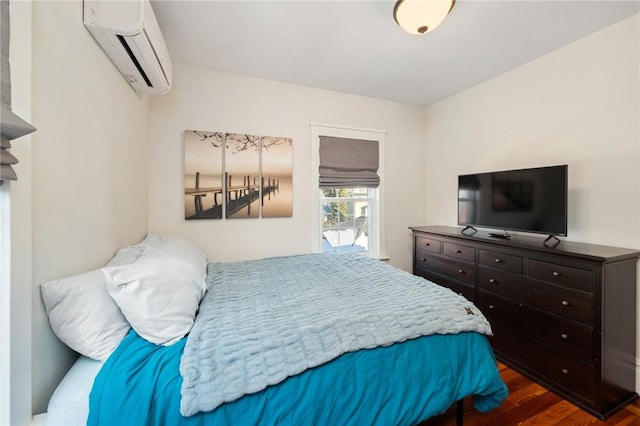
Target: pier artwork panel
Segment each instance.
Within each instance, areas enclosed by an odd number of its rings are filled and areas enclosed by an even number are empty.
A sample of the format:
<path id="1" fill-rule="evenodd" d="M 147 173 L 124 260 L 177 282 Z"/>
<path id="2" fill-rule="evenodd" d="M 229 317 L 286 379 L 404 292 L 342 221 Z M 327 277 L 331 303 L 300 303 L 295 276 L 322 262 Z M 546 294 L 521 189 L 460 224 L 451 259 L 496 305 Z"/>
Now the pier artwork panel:
<path id="1" fill-rule="evenodd" d="M 226 137 L 225 148 L 225 171 L 227 175 L 226 198 L 226 218 L 240 219 L 245 218 L 258 218 L 260 214 L 258 203 L 253 203 L 259 199 L 260 184 L 260 136 L 244 134 L 228 133 Z"/>
<path id="2" fill-rule="evenodd" d="M 185 130 L 184 135 L 184 208 L 186 220 L 288 217 L 292 217 L 292 138 L 261 136 L 247 134 Z"/>
<path id="3" fill-rule="evenodd" d="M 263 191 L 262 210 L 262 218 L 292 217 L 293 209 L 293 188 L 292 184 L 293 168 L 292 169 L 293 161 L 292 138 L 287 138 L 266 136 L 262 138 L 261 159 L 262 163 L 263 187 L 268 189 Z"/>
<path id="4" fill-rule="evenodd" d="M 184 134 L 184 180 L 185 196 L 184 205 L 185 219 L 223 219 L 222 203 L 223 197 L 223 185 L 224 173 L 223 166 L 224 134 L 219 132 L 210 132 L 187 130 Z"/>

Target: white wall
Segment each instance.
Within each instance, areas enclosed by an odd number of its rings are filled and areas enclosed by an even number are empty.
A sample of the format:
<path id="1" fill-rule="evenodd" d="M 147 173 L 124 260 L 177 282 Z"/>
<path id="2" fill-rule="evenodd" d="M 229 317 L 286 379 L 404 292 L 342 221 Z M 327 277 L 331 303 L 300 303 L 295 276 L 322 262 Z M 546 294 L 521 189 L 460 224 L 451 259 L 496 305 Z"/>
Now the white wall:
<path id="1" fill-rule="evenodd" d="M 362 128 L 386 130 L 386 253 L 395 265 L 410 271 L 412 264 L 412 243 L 408 226 L 421 224 L 425 215 L 424 172 L 424 109 L 420 107 L 304 87 L 191 67 L 176 65 L 174 69 L 174 86 L 167 95 L 150 99 L 149 192 L 149 228 L 151 232 L 185 236 L 203 248 L 211 260 L 224 261 L 311 252 L 311 197 L 317 196 L 317 189 L 311 187 L 310 122 L 318 122 Z M 293 138 L 294 164 L 293 179 L 294 195 L 293 218 L 184 221 L 183 209 L 183 133 L 184 129 L 231 132 L 289 137 Z"/>
<path id="2" fill-rule="evenodd" d="M 13 141 L 11 151 L 21 162 L 14 167 L 18 175 L 19 181 L 2 184 L 10 188 L 3 201 L 10 205 L 10 235 L 11 247 L 2 247 L 10 250 L 10 261 L 8 265 L 3 261 L 3 269 L 8 266 L 7 271 L 2 271 L 3 275 L 9 272 L 10 278 L 9 288 L 3 288 L 3 299 L 6 295 L 11 304 L 6 311 L 6 304 L 1 308 L 3 328 L 8 325 L 9 337 L 7 346 L 3 341 L 2 363 L 3 367 L 1 374 L 3 390 L 9 390 L 8 398 L 3 400 L 3 405 L 0 409 L 0 424 L 25 424 L 31 418 L 31 339 L 29 339 L 31 327 L 31 314 L 29 309 L 31 302 L 31 192 L 31 136 L 26 136 Z M 31 2 L 11 2 L 11 15 L 10 56 L 12 87 L 12 108 L 21 118 L 32 122 L 31 106 Z M 4 250 L 3 257 L 8 253 Z"/>
<path id="3" fill-rule="evenodd" d="M 457 174 L 559 164 L 569 164 L 569 213 L 568 236 L 570 240 L 635 248 L 640 248 L 640 195 L 638 187 L 640 169 L 639 68 L 638 15 L 630 18 L 466 91 L 426 108 L 427 180 L 428 223 L 457 224 Z"/>
<path id="4" fill-rule="evenodd" d="M 466 173 L 560 164 L 569 164 L 569 201 L 568 240 L 640 249 L 640 17 L 636 15 L 502 75 L 426 108 L 426 171 L 427 224 L 455 225 L 457 218 L 457 175 Z"/>
<path id="5" fill-rule="evenodd" d="M 32 3 L 32 122 L 39 129 L 32 137 L 32 251 L 32 337 L 33 413 L 44 412 L 50 394 L 76 356 L 51 333 L 40 297 L 39 284 L 48 280 L 81 273 L 103 265 L 119 248 L 141 240 L 147 232 L 147 176 L 148 100 L 135 93 L 82 25 L 82 1 L 37 1 Z M 15 308 L 29 311 L 30 306 L 26 304 Z M 21 256 L 29 256 L 28 250 Z"/>

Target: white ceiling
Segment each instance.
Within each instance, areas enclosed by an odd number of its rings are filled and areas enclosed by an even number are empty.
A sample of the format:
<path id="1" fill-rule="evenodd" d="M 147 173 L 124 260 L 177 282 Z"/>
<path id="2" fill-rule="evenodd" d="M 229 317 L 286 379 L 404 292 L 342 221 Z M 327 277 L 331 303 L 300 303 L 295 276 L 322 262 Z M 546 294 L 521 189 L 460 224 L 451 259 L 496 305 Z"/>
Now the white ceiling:
<path id="1" fill-rule="evenodd" d="M 639 12 L 639 0 L 616 1 L 474 0 L 457 0 L 451 13 L 442 25 L 432 32 L 421 36 L 411 35 L 399 28 L 392 16 L 394 2 L 389 0 L 251 1 L 242 0 L 224 1 L 151 0 L 173 62 L 331 90 L 420 105 L 427 105 L 466 89 Z"/>

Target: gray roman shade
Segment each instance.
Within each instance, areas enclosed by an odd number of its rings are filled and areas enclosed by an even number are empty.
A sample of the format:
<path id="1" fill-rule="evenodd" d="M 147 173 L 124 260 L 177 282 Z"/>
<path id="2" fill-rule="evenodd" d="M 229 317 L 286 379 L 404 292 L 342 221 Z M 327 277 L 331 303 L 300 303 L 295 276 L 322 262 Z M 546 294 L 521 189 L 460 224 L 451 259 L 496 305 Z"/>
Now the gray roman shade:
<path id="1" fill-rule="evenodd" d="M 11 140 L 24 136 L 36 130 L 33 126 L 12 112 L 11 107 L 11 86 L 9 57 L 10 15 L 10 9 L 9 0 L 0 0 L 0 101 L 1 105 L 0 116 L 1 120 L 0 131 L 0 184 L 6 180 L 17 180 L 17 176 L 12 166 L 18 162 L 17 158 L 8 151 L 11 147 Z"/>
<path id="2" fill-rule="evenodd" d="M 379 187 L 380 179 L 377 173 L 379 165 L 379 141 L 320 136 L 319 155 L 319 187 L 334 187 L 357 188 L 361 187 L 374 188 Z"/>

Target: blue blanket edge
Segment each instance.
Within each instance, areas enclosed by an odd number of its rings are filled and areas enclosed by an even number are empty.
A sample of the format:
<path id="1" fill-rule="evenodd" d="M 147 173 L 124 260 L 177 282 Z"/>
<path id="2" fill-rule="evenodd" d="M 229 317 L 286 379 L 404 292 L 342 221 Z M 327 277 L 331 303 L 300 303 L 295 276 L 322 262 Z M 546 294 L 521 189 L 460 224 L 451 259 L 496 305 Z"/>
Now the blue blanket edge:
<path id="1" fill-rule="evenodd" d="M 154 345 L 140 338 L 132 329 L 102 368 L 95 380 L 90 399 L 89 425 L 153 425 L 260 424 L 264 425 L 327 424 L 339 418 L 341 424 L 413 424 L 443 412 L 455 401 L 474 394 L 474 406 L 482 413 L 501 405 L 509 392 L 498 372 L 494 356 L 486 337 L 477 333 L 426 336 L 390 346 L 364 350 L 345 354 L 326 364 L 306 371 L 279 384 L 219 407 L 213 411 L 184 417 L 179 413 L 182 378 L 179 373 L 179 365 L 186 338 L 169 347 Z M 286 403 L 296 397 L 296 408 Z"/>

